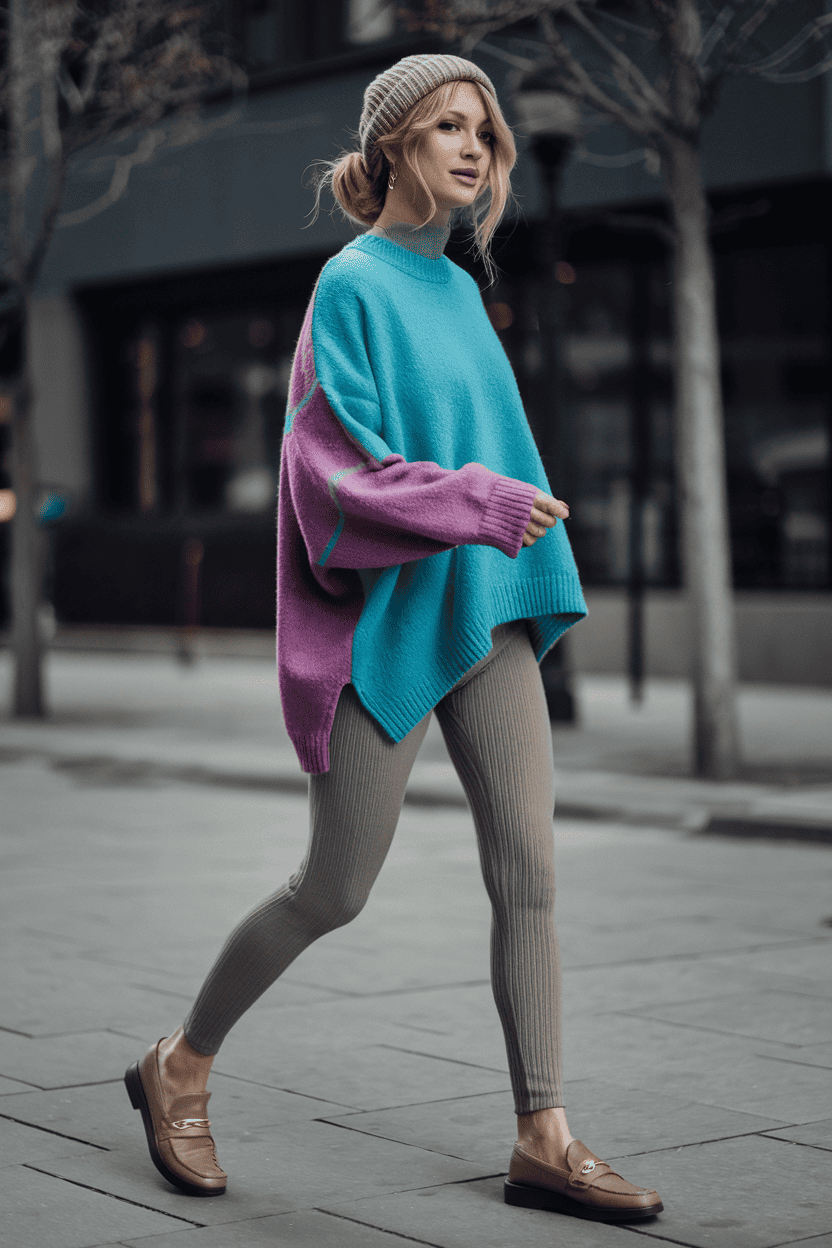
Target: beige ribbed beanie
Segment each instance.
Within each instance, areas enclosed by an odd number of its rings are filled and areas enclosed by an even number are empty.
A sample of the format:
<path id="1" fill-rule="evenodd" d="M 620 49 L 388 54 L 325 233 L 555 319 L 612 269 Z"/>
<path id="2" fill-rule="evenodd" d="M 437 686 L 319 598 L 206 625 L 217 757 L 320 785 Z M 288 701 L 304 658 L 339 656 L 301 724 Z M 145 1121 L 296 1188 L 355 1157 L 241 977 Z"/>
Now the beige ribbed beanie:
<path id="1" fill-rule="evenodd" d="M 456 81 L 471 81 L 483 86 L 496 100 L 496 93 L 490 78 L 473 62 L 453 55 L 435 54 L 417 54 L 406 57 L 378 75 L 365 90 L 363 107 L 359 125 L 359 138 L 362 157 L 366 166 L 370 152 L 378 139 L 390 132 L 401 119 L 418 101 L 443 84 Z"/>

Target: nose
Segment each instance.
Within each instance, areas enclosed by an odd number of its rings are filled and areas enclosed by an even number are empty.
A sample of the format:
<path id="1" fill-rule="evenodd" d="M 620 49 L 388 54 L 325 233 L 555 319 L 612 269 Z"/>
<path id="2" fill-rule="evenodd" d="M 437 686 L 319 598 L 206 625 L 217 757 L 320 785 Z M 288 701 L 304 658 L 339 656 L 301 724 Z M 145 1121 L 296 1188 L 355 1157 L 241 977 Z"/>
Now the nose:
<path id="1" fill-rule="evenodd" d="M 479 137 L 475 132 L 469 132 L 466 136 L 466 140 L 463 153 L 466 157 L 476 161 L 482 156 L 484 148 L 482 142 Z"/>

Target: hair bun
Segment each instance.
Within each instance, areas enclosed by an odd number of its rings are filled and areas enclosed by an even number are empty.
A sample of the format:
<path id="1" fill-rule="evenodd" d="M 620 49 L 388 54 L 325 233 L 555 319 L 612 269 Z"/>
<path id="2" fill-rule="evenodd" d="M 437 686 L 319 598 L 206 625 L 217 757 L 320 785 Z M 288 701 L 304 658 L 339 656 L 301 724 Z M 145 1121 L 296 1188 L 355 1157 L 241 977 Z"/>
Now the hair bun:
<path id="1" fill-rule="evenodd" d="M 342 156 L 334 165 L 331 172 L 331 186 L 333 194 L 341 207 L 348 216 L 364 225 L 371 226 L 381 214 L 383 203 L 377 192 L 380 168 L 375 171 L 375 176 L 369 171 L 361 152 L 353 151 Z M 379 152 L 376 158 L 379 166 L 383 158 Z M 377 163 L 371 158 L 370 164 Z"/>

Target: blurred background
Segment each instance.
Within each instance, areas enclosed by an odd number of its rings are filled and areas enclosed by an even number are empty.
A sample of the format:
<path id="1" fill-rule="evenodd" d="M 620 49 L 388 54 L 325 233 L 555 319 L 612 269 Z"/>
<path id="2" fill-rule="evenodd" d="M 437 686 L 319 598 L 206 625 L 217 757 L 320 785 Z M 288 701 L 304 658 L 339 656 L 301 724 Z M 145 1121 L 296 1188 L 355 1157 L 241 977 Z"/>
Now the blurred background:
<path id="1" fill-rule="evenodd" d="M 448 46 L 403 28 L 394 5 L 378 0 L 225 0 L 213 20 L 244 54 L 250 81 L 244 104 L 219 101 L 204 137 L 133 168 L 127 190 L 107 212 L 58 229 L 42 270 L 30 321 L 36 432 L 43 486 L 38 508 L 49 554 L 41 622 L 55 645 L 147 646 L 170 629 L 245 630 L 249 646 L 269 653 L 274 620 L 275 484 L 290 362 L 302 315 L 319 268 L 355 231 L 325 211 L 311 224 L 310 165 L 349 146 L 368 79 L 400 55 Z M 563 142 L 558 153 L 557 222 L 538 145 L 521 128 L 516 210 L 494 248 L 501 279 L 483 295 L 514 368 L 555 489 L 571 503 L 570 535 L 587 592 L 590 618 L 570 634 L 571 662 L 581 672 L 626 673 L 628 593 L 643 598 L 643 665 L 651 676 L 684 676 L 689 664 L 688 616 L 680 569 L 671 405 L 670 279 L 668 246 L 648 225 L 665 217 L 659 173 L 611 126 L 594 136 L 592 157 L 581 143 Z M 703 158 L 711 204 L 723 363 L 731 538 L 742 681 L 832 684 L 832 494 L 829 297 L 832 196 L 832 89 L 828 75 L 786 87 L 748 78 L 729 80 L 705 132 Z M 554 228 L 557 237 L 560 340 L 557 413 L 551 410 L 552 371 L 541 341 L 540 267 Z M 66 219 L 108 187 L 115 157 L 87 154 L 70 168 Z M 8 523 L 0 523 L 0 629 L 9 624 Z M 9 399 L 0 400 L 0 489 L 10 489 Z M 474 54 L 501 90 L 510 67 L 484 45 Z M 630 514 L 637 496 L 643 540 L 640 570 L 631 568 Z M 6 339 L 0 371 L 14 373 L 14 341 Z M 448 254 L 473 268 L 463 241 L 454 239 Z"/>

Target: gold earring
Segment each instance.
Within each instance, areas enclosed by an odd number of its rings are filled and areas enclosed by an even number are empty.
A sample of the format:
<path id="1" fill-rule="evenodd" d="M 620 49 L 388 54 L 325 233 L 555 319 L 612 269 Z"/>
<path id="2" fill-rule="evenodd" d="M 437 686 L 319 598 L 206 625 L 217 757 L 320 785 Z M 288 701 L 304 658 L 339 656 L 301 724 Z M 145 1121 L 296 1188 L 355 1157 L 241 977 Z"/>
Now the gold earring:
<path id="1" fill-rule="evenodd" d="M 391 167 L 390 175 L 388 181 L 388 189 L 392 190 L 395 184 L 397 176 L 395 169 Z"/>

